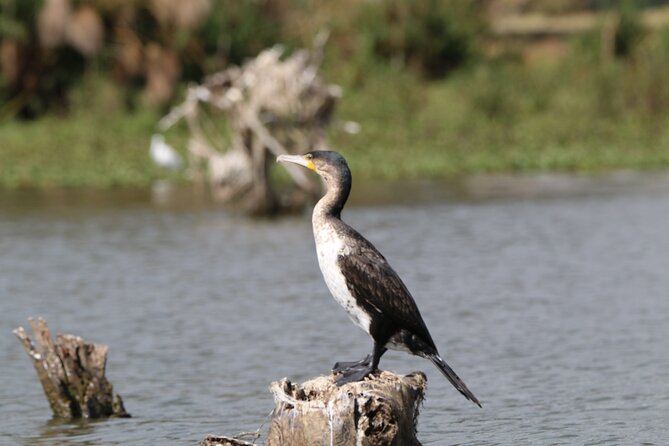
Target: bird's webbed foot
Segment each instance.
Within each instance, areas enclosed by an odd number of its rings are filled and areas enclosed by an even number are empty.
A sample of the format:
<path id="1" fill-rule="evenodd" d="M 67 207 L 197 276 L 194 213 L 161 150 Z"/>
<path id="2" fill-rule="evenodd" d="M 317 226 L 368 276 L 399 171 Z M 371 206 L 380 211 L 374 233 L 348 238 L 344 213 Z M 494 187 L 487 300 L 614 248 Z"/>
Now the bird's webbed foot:
<path id="1" fill-rule="evenodd" d="M 348 383 L 362 381 L 362 380 L 377 370 L 368 365 L 360 365 L 358 366 L 349 368 L 340 372 L 339 376 L 335 380 L 337 386 L 341 386 Z"/>
<path id="2" fill-rule="evenodd" d="M 352 363 L 336 363 L 332 371 L 339 374 L 335 380 L 336 384 L 340 386 L 348 383 L 360 381 L 371 374 L 377 371 L 380 358 L 387 349 L 384 347 L 385 342 L 382 343 L 375 341 L 374 346 L 373 354 L 368 356 L 360 361 Z"/>
<path id="3" fill-rule="evenodd" d="M 372 357 L 371 355 L 367 355 L 366 357 L 358 361 L 348 362 L 336 362 L 332 368 L 332 372 L 337 373 L 344 372 L 350 369 L 358 369 L 368 367 L 371 361 Z"/>

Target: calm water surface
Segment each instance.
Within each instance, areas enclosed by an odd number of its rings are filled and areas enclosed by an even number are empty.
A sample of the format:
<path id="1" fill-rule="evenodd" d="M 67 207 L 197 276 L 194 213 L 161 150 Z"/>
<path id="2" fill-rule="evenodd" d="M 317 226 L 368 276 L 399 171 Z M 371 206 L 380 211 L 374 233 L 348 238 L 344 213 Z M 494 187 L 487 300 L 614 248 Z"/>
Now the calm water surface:
<path id="1" fill-rule="evenodd" d="M 0 445 L 182 445 L 195 443 L 209 433 L 228 434 L 255 430 L 265 423 L 273 405 L 267 386 L 284 375 L 297 382 L 327 372 L 334 361 L 357 359 L 372 349 L 368 337 L 354 326 L 328 294 L 317 267 L 308 215 L 255 222 L 219 209 L 197 204 L 157 204 L 148 198 L 132 196 L 102 200 L 95 197 L 56 200 L 4 194 L 0 210 Z M 471 178 L 456 185 L 416 183 L 388 192 L 371 186 L 359 191 L 343 217 L 379 247 L 411 289 L 441 352 L 485 405 L 482 410 L 464 400 L 428 362 L 395 351 L 385 355 L 380 366 L 401 373 L 422 369 L 428 375 L 428 394 L 420 418 L 419 437 L 425 445 L 669 445 L 669 178 L 664 175 L 622 177 Z M 108 376 L 134 418 L 73 424 L 54 422 L 30 362 L 10 331 L 38 314 L 45 317 L 53 331 L 74 333 L 109 346 Z"/>

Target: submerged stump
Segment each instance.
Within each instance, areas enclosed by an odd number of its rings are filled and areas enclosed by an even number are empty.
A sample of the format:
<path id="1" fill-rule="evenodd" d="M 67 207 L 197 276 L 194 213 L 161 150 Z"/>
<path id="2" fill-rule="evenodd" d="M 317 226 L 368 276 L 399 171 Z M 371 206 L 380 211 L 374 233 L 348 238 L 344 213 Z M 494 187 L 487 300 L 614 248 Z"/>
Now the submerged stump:
<path id="1" fill-rule="evenodd" d="M 332 445 L 381 446 L 421 446 L 416 437 L 416 428 L 420 405 L 423 401 L 427 378 L 421 371 L 402 376 L 383 371 L 363 381 L 351 383 L 338 387 L 335 383 L 335 375 L 317 377 L 302 384 L 294 384 L 286 379 L 272 383 L 270 389 L 274 396 L 275 404 L 265 446 L 328 446 Z M 233 438 L 209 436 L 199 443 L 204 446 L 235 446 L 252 444 Z"/>
<path id="2" fill-rule="evenodd" d="M 31 359 L 54 416 L 62 418 L 83 418 L 126 417 L 130 416 L 125 410 L 122 399 L 118 394 L 114 395 L 112 386 L 105 376 L 108 346 L 86 342 L 80 337 L 68 334 L 58 334 L 54 343 L 46 323 L 42 318 L 34 319 L 30 318 L 29 322 L 34 333 L 39 351 L 28 336 L 23 327 L 19 327 L 13 331 Z"/>

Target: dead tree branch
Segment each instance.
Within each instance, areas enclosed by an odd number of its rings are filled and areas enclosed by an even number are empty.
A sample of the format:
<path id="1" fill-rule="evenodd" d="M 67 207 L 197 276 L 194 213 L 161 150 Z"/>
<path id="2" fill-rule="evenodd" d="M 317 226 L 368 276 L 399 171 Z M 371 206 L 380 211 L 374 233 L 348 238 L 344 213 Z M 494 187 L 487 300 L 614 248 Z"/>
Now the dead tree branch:
<path id="1" fill-rule="evenodd" d="M 165 131 L 182 119 L 186 122 L 191 135 L 188 148 L 192 168 L 196 177 L 206 177 L 217 197 L 228 203 L 241 203 L 250 213 L 267 214 L 279 211 L 286 205 L 278 198 L 269 173 L 277 155 L 289 153 L 300 153 L 326 146 L 326 131 L 341 93 L 339 86 L 325 84 L 318 74 L 327 35 L 318 35 L 313 50 L 301 49 L 283 59 L 283 48 L 278 46 L 265 50 L 242 66 L 234 66 L 207 77 L 203 83 L 189 88 L 184 102 L 170 111 L 159 123 L 160 130 Z M 319 188 L 303 170 L 290 167 L 287 171 L 295 186 L 302 191 L 301 200 L 318 193 Z M 217 144 L 212 136 L 204 131 L 204 120 L 213 116 L 216 120 L 225 120 L 229 131 L 226 144 Z"/>

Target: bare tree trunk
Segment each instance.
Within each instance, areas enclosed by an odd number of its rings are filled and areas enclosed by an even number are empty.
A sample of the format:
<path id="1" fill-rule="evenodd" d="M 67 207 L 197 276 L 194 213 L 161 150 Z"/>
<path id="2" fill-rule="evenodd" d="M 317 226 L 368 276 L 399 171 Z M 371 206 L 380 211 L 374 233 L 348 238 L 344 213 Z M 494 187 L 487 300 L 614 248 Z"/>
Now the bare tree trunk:
<path id="1" fill-rule="evenodd" d="M 22 327 L 15 329 L 14 333 L 19 339 L 32 362 L 54 415 L 63 418 L 100 418 L 113 416 L 124 417 L 130 416 L 125 410 L 122 399 L 118 394 L 114 396 L 112 384 L 105 377 L 106 362 L 108 349 L 105 345 L 89 343 L 77 336 L 66 334 L 57 336 L 55 344 L 53 341 L 46 323 L 42 318 L 34 319 L 30 318 L 29 322 L 34 333 L 40 352 L 35 346 Z"/>

